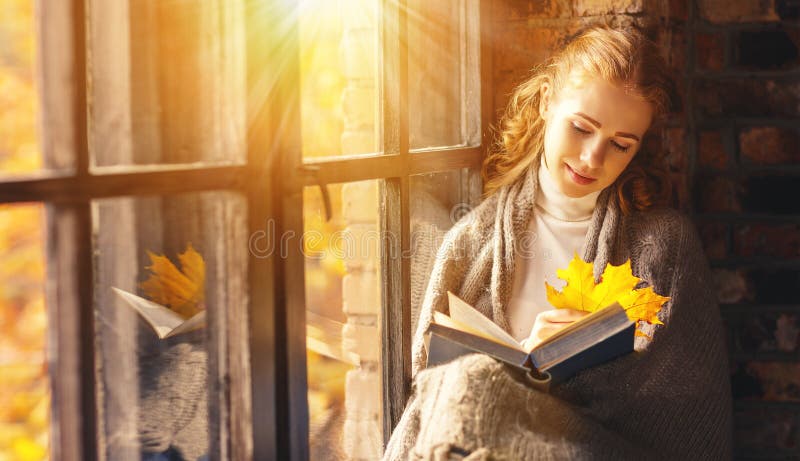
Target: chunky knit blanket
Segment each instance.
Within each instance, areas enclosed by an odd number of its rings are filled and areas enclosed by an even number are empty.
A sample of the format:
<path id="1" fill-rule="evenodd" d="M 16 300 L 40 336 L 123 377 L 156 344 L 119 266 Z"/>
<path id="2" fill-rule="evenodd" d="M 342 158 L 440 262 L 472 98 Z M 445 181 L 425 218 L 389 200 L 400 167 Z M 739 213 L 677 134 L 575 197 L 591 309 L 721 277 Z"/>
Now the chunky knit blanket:
<path id="1" fill-rule="evenodd" d="M 411 397 L 383 455 L 385 460 L 426 459 L 571 459 L 729 459 L 732 455 L 732 412 L 726 348 L 722 324 L 709 273 L 708 265 L 691 220 L 673 210 L 653 210 L 623 215 L 610 188 L 599 196 L 588 233 L 583 260 L 593 261 L 594 277 L 599 277 L 607 263 L 617 265 L 631 259 L 633 273 L 655 288 L 656 293 L 671 297 L 658 314 L 664 325 L 648 325 L 643 329 L 652 339 L 637 336 L 633 353 L 581 372 L 545 393 L 528 386 L 523 374 L 486 356 L 474 354 L 426 370 L 423 337 L 435 311 L 448 312 L 446 291 L 451 290 L 508 331 L 506 307 L 511 293 L 516 254 L 536 237 L 525 233 L 534 210 L 538 162 L 532 168 L 518 180 L 485 200 L 449 230 L 440 248 L 423 301 L 412 348 L 414 380 Z"/>
<path id="2" fill-rule="evenodd" d="M 139 427 L 143 459 L 196 461 L 209 452 L 207 355 L 201 332 L 193 332 L 174 339 L 161 340 L 155 349 L 155 353 L 142 358 Z"/>

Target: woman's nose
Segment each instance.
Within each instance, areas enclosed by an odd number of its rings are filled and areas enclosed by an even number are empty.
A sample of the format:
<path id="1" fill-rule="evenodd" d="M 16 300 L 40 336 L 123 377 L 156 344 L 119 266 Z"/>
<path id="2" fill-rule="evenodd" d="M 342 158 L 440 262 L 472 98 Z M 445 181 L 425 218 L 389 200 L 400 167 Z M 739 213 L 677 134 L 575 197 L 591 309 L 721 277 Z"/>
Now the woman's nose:
<path id="1" fill-rule="evenodd" d="M 590 168 L 597 168 L 602 166 L 604 151 L 602 147 L 602 143 L 598 141 L 593 142 L 588 142 L 584 147 L 580 156 L 581 161 Z"/>

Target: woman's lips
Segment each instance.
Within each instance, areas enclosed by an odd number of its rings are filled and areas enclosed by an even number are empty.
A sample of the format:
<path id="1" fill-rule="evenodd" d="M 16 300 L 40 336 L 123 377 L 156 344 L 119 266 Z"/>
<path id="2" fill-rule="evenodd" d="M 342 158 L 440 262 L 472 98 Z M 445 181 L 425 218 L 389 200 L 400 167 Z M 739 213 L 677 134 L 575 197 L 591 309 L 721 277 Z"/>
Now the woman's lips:
<path id="1" fill-rule="evenodd" d="M 567 164 L 565 164 L 568 172 L 572 180 L 576 183 L 580 185 L 587 185 L 597 180 L 594 178 L 583 176 L 577 173 Z"/>

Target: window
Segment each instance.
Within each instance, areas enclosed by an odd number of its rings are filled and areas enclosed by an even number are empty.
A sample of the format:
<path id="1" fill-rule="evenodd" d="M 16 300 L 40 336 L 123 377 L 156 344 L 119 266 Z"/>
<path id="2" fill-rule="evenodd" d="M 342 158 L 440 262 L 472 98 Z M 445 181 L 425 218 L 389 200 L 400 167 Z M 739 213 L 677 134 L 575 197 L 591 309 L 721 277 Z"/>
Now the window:
<path id="1" fill-rule="evenodd" d="M 49 367 L 53 405 L 51 459 L 137 459 L 160 452 L 195 459 L 307 459 L 325 449 L 319 426 L 330 410 L 340 411 L 337 453 L 348 459 L 376 458 L 405 406 L 410 384 L 410 343 L 414 319 L 438 241 L 456 217 L 480 198 L 479 170 L 491 104 L 480 84 L 489 67 L 479 39 L 482 1 L 447 2 L 356 0 L 290 2 L 249 0 L 104 2 L 97 0 L 76 0 L 44 4 L 38 11 L 42 166 L 37 176 L 4 176 L 0 186 L 1 203 L 44 203 Z M 188 305 L 205 313 L 206 328 L 160 340 L 114 289 L 149 298 L 180 312 Z M 332 369 L 344 396 L 334 408 L 317 373 Z M 174 302 L 153 290 L 178 280 L 192 295 Z"/>
<path id="2" fill-rule="evenodd" d="M 300 1 L 299 15 L 302 149 L 297 164 L 306 172 L 303 207 L 306 236 L 318 243 L 305 254 L 305 320 L 308 374 L 291 384 L 289 389 L 308 390 L 310 431 L 300 430 L 293 436 L 308 439 L 311 459 L 376 459 L 398 420 L 408 396 L 410 381 L 410 340 L 421 299 L 439 242 L 458 214 L 479 200 L 480 184 L 477 174 L 482 154 L 482 106 L 480 71 L 488 66 L 480 61 L 479 1 L 440 2 L 410 1 L 401 3 L 372 0 L 342 0 L 338 2 Z M 304 351 L 300 339 L 289 352 L 289 363 L 299 363 Z M 303 323 L 288 324 L 289 338 L 302 338 Z M 319 397 L 327 387 L 336 398 Z M 307 446 L 302 438 L 295 445 Z"/>
<path id="3" fill-rule="evenodd" d="M 0 196 L 3 203 L 44 202 L 45 216 L 44 248 L 47 284 L 48 371 L 52 396 L 50 459 L 142 459 L 147 453 L 172 452 L 187 458 L 244 459 L 261 456 L 253 450 L 253 402 L 263 398 L 262 427 L 275 427 L 273 360 L 259 361 L 251 369 L 250 337 L 269 338 L 274 324 L 248 312 L 248 300 L 266 310 L 272 309 L 272 292 L 248 281 L 270 279 L 271 261 L 248 257 L 247 234 L 267 220 L 269 184 L 253 179 L 271 176 L 265 148 L 247 146 L 245 14 L 243 2 L 71 2 L 44 3 L 29 20 L 40 32 L 36 39 L 41 151 L 41 167 L 36 175 L 23 175 L 5 167 Z M 196 281 L 197 308 L 205 306 L 207 328 L 162 341 L 115 294 L 112 287 L 140 294 L 153 258 L 172 259 L 186 275 L 188 268 L 204 275 Z M 196 250 L 203 263 L 182 264 L 176 256 Z M 251 400 L 252 375 L 267 385 Z M 261 336 L 247 334 L 253 319 L 262 319 Z M 266 457 L 274 449 L 275 432 L 268 432 Z M 261 349 L 277 350 L 271 342 Z"/>

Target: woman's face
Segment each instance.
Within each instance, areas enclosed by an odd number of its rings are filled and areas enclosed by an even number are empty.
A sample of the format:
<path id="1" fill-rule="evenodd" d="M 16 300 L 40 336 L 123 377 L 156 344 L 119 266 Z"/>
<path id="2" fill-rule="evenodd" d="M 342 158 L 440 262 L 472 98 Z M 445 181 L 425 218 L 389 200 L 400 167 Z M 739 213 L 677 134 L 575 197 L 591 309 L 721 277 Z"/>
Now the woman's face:
<path id="1" fill-rule="evenodd" d="M 652 105 L 639 96 L 598 78 L 591 78 L 566 85 L 558 94 L 552 94 L 547 84 L 543 85 L 540 112 L 545 121 L 544 154 L 547 167 L 552 178 L 561 191 L 567 196 L 578 197 L 603 189 L 613 183 L 626 167 L 638 150 L 644 135 L 651 123 Z"/>

